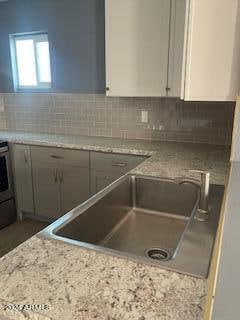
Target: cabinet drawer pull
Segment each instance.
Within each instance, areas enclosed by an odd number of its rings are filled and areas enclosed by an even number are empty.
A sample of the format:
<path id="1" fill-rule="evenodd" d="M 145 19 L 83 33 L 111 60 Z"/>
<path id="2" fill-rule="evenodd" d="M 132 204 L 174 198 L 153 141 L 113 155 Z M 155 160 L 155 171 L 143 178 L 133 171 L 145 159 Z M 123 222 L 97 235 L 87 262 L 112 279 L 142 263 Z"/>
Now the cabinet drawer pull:
<path id="1" fill-rule="evenodd" d="M 59 171 L 59 179 L 60 183 L 63 183 L 63 172 L 61 168 Z"/>
<path id="2" fill-rule="evenodd" d="M 24 160 L 26 164 L 28 161 L 27 154 L 27 150 L 25 148 L 24 153 Z"/>
<path id="3" fill-rule="evenodd" d="M 54 154 L 50 155 L 51 158 L 58 159 L 63 159 L 63 157 L 61 156 L 55 155 Z"/>
<path id="4" fill-rule="evenodd" d="M 126 167 L 127 165 L 127 163 L 124 163 L 112 162 L 112 166 L 119 167 Z"/>
<path id="5" fill-rule="evenodd" d="M 55 169 L 54 172 L 54 182 L 57 182 L 58 180 L 58 169 Z"/>

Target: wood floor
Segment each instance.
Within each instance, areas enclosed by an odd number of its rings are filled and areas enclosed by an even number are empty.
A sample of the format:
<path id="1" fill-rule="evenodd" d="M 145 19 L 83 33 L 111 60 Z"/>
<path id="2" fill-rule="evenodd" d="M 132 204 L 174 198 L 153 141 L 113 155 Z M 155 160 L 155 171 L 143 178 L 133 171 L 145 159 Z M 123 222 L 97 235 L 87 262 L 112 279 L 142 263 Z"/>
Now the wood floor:
<path id="1" fill-rule="evenodd" d="M 1 257 L 25 241 L 32 236 L 37 233 L 48 225 L 47 223 L 42 222 L 30 219 L 24 219 L 26 220 L 16 222 L 0 230 L 0 257 Z"/>

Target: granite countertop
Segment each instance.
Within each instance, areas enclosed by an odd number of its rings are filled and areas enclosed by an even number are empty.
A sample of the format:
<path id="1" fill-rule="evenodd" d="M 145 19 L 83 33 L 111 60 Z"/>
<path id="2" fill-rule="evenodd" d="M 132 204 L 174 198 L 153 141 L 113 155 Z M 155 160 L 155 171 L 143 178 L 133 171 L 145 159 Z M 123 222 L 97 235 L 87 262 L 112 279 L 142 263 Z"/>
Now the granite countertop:
<path id="1" fill-rule="evenodd" d="M 0 313 L 13 319 L 38 319 L 77 320 L 96 319 L 100 320 L 115 319 L 133 320 L 154 319 L 171 319 L 178 320 L 201 319 L 203 305 L 206 292 L 206 281 L 154 267 L 90 251 L 74 246 L 36 236 L 35 236 L 4 257 L 0 261 L 0 281 L 1 287 L 0 298 L 1 302 Z M 20 312 L 14 316 L 12 311 L 4 312 L 3 307 L 6 303 L 33 304 L 46 304 L 50 306 L 50 310 L 39 312 L 37 318 L 31 318 L 31 312 Z"/>
<path id="2" fill-rule="evenodd" d="M 58 147 L 91 151 L 96 151 L 112 153 L 118 153 L 148 156 L 150 157 L 132 171 L 135 173 L 172 178 L 182 175 L 191 176 L 188 171 L 190 169 L 195 169 L 209 171 L 211 174 L 211 182 L 218 184 L 226 184 L 229 172 L 230 165 L 229 161 L 230 153 L 230 148 L 225 146 L 220 146 L 203 144 L 199 144 L 175 142 L 151 141 L 141 140 L 132 140 L 113 138 L 82 136 L 58 135 L 50 134 L 18 132 L 8 131 L 0 131 L 0 139 L 6 139 L 11 142 L 16 143 L 33 145 Z"/>
<path id="3" fill-rule="evenodd" d="M 0 314 L 10 319 L 56 319 L 60 320 L 97 319 L 161 320 L 191 320 L 202 319 L 204 304 L 207 288 L 207 280 L 193 277 L 136 262 L 99 253 L 51 239 L 36 235 L 0 259 Z M 152 156 L 133 170 L 136 173 L 167 177 L 174 177 L 188 174 L 189 168 L 211 171 L 211 183 L 225 184 L 228 176 L 229 167 L 229 148 L 217 146 L 169 142 L 157 142 L 139 141 L 104 138 L 50 135 L 0 131 L 0 138 L 7 139 L 12 142 L 38 145 L 53 146 L 108 152 L 113 152 L 146 155 Z M 4 310 L 4 306 L 9 303 L 20 304 L 43 304 L 49 306 L 49 310 L 27 311 L 20 311 Z"/>

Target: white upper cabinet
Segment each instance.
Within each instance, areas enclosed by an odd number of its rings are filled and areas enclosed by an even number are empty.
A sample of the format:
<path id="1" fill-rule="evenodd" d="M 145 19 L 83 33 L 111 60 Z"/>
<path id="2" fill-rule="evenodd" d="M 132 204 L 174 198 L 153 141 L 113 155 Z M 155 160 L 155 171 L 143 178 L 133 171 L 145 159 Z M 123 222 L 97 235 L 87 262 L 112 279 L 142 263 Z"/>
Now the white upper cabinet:
<path id="1" fill-rule="evenodd" d="M 168 65 L 169 45 L 170 23 L 171 1 L 167 0 L 105 0 L 106 22 L 106 91 L 108 96 L 166 96 L 166 92 L 168 73 Z"/>
<path id="2" fill-rule="evenodd" d="M 185 43 L 185 63 L 183 67 L 182 90 L 182 99 L 192 101 L 227 101 L 236 100 L 236 96 L 239 92 L 240 88 L 240 0 L 189 0 L 187 4 Z"/>
<path id="3" fill-rule="evenodd" d="M 187 101 L 232 101 L 236 99 L 236 95 L 240 92 L 240 0 L 120 0 L 105 0 L 106 18 L 106 93 L 110 96 L 161 96 L 180 97 Z"/>
<path id="4" fill-rule="evenodd" d="M 168 90 L 166 95 L 170 97 L 180 97 L 181 93 L 182 70 L 183 66 L 184 39 L 185 33 L 185 27 L 186 5 L 186 0 L 171 0 L 171 19 L 170 26 L 169 49 L 168 75 L 167 86 Z"/>

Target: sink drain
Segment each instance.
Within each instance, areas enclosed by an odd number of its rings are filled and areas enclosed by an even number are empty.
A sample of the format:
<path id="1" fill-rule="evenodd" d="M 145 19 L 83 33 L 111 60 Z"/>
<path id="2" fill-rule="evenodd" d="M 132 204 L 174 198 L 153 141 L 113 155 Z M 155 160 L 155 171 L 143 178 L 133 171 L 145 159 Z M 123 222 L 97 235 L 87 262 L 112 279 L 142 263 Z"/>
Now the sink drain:
<path id="1" fill-rule="evenodd" d="M 171 254 L 167 250 L 159 248 L 151 248 L 147 250 L 146 251 L 146 256 L 152 259 L 163 261 L 169 260 L 171 258 Z"/>

